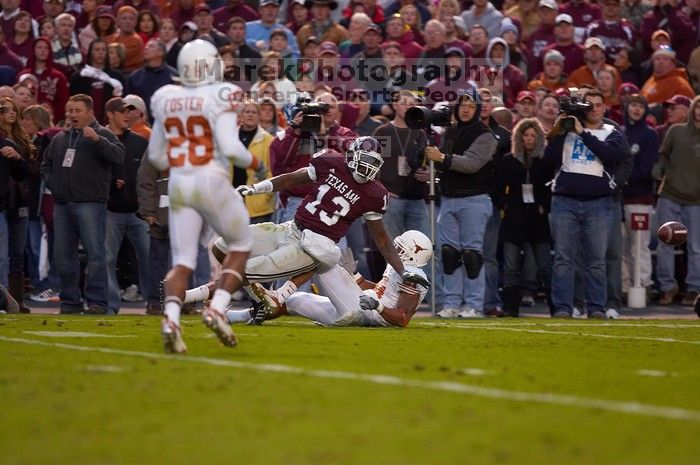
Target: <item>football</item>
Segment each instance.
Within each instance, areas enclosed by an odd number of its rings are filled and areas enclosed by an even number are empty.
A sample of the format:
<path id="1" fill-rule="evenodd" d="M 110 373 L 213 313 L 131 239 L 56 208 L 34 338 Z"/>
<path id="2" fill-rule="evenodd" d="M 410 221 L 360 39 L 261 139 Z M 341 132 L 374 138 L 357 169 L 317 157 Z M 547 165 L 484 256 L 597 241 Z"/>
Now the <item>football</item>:
<path id="1" fill-rule="evenodd" d="M 688 235 L 688 230 L 686 226 L 678 222 L 670 221 L 661 225 L 657 231 L 657 236 L 660 241 L 671 246 L 679 246 L 686 242 Z"/>

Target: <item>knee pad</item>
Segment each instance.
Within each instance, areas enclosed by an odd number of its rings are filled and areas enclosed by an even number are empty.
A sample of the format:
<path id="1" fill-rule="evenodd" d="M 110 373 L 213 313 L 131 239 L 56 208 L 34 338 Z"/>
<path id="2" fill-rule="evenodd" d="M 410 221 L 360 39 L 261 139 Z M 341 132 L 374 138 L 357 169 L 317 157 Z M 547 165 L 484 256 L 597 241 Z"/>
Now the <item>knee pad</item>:
<path id="1" fill-rule="evenodd" d="M 445 274 L 450 275 L 454 273 L 458 269 L 461 264 L 461 255 L 459 251 L 453 247 L 448 245 L 443 245 L 441 250 L 442 254 L 443 269 Z"/>
<path id="2" fill-rule="evenodd" d="M 463 250 L 461 256 L 465 267 L 466 273 L 468 278 L 473 280 L 477 278 L 482 267 L 483 263 L 483 258 L 482 254 L 476 251 L 472 250 Z"/>

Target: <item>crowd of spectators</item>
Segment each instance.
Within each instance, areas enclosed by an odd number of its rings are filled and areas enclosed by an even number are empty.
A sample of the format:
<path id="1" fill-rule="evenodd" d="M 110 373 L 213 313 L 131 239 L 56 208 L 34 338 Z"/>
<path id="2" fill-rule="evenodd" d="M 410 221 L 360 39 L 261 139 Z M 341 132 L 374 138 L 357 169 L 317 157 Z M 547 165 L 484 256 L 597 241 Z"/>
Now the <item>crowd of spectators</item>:
<path id="1" fill-rule="evenodd" d="M 122 300 L 145 300 L 147 313 L 159 313 L 158 284 L 168 268 L 167 174 L 150 167 L 146 154 L 151 123 L 150 98 L 158 88 L 177 81 L 177 56 L 184 44 L 196 38 L 210 41 L 219 49 L 224 63 L 220 78 L 237 84 L 248 94 L 235 130 L 246 147 L 276 175 L 305 166 L 312 155 L 325 147 L 342 151 L 359 135 L 374 135 L 383 141 L 385 162 L 380 177 L 390 194 L 385 222 L 392 237 L 412 228 L 430 234 L 429 202 L 436 202 L 437 275 L 432 276 L 439 317 L 515 316 L 538 295 L 544 296 L 553 316 L 616 317 L 633 282 L 634 262 L 641 261 L 641 285 L 659 293 L 659 303 L 693 305 L 700 290 L 700 107 L 700 0 L 689 0 L 321 0 L 0 0 L 0 280 L 25 312 L 24 294 L 37 301 L 60 300 L 62 312 L 117 313 Z M 308 191 L 306 187 L 245 199 L 253 222 L 289 220 Z M 633 215 L 649 215 L 649 230 L 670 219 L 686 223 L 691 235 L 681 253 L 632 228 Z M 382 264 L 360 220 L 344 238 L 358 260 L 360 271 L 376 278 Z M 418 105 L 438 106 L 450 104 L 452 127 L 438 131 L 408 127 L 405 112 Z M 301 130 L 302 117 L 291 110 L 304 92 L 328 107 L 316 132 Z M 560 113 L 562 99 L 576 96 L 593 107 L 566 130 Z M 254 183 L 263 173 L 232 169 L 233 185 Z M 203 244 L 195 284 L 207 282 L 211 271 Z M 430 161 L 436 167 L 437 195 L 429 199 Z M 634 234 L 643 234 L 640 254 L 634 246 Z M 350 72 L 368 66 L 369 76 Z"/>

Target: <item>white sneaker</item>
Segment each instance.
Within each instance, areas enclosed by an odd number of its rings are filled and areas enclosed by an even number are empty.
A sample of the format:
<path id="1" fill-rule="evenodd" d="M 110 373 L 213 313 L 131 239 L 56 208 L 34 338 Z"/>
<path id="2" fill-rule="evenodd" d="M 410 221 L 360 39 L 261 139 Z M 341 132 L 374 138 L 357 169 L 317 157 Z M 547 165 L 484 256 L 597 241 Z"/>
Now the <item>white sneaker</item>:
<path id="1" fill-rule="evenodd" d="M 465 307 L 463 310 L 458 313 L 458 318 L 467 318 L 471 319 L 478 318 L 484 318 L 485 316 L 482 312 L 474 309 L 470 307 Z"/>
<path id="2" fill-rule="evenodd" d="M 222 343 L 223 344 L 232 347 L 237 345 L 237 339 L 232 329 L 227 322 L 226 317 L 215 310 L 207 307 L 202 314 L 203 323 L 214 332 Z"/>
<path id="3" fill-rule="evenodd" d="M 37 294 L 30 294 L 29 298 L 33 301 L 42 302 L 56 302 L 60 300 L 58 293 L 51 289 L 47 289 Z"/>
<path id="4" fill-rule="evenodd" d="M 460 310 L 455 308 L 452 308 L 448 307 L 436 313 L 436 317 L 441 318 L 449 319 L 458 317 Z"/>
<path id="5" fill-rule="evenodd" d="M 128 302 L 138 302 L 144 300 L 143 296 L 139 293 L 139 289 L 137 285 L 132 284 L 125 290 L 121 297 L 122 300 Z"/>
<path id="6" fill-rule="evenodd" d="M 164 349 L 166 353 L 186 353 L 187 348 L 182 337 L 182 333 L 181 328 L 166 317 L 162 319 L 161 329 L 164 345 Z"/>
<path id="7" fill-rule="evenodd" d="M 575 307 L 573 307 L 572 318 L 577 319 L 583 319 L 585 316 L 585 314 L 581 312 L 581 310 Z"/>
<path id="8" fill-rule="evenodd" d="M 607 319 L 613 319 L 615 320 L 620 319 L 620 314 L 614 309 L 610 308 L 606 310 L 605 314 Z"/>
<path id="9" fill-rule="evenodd" d="M 522 297 L 521 302 L 521 306 L 524 307 L 534 307 L 535 305 L 535 301 L 533 296 L 529 295 L 526 295 Z"/>

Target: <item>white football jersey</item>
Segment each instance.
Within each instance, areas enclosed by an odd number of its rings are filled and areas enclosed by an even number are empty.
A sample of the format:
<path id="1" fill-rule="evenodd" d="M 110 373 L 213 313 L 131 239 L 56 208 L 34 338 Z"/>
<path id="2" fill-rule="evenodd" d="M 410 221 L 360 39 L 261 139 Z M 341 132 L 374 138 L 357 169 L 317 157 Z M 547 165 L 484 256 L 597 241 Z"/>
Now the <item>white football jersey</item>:
<path id="1" fill-rule="evenodd" d="M 389 308 L 397 308 L 400 288 L 404 286 L 402 277 L 388 264 L 381 279 L 376 285 L 374 289 L 378 297 L 381 304 Z M 426 275 L 422 269 L 410 265 L 405 267 L 406 271 L 418 274 L 427 279 Z M 419 305 L 423 300 L 427 293 L 428 289 L 420 285 L 416 285 L 416 289 L 420 294 Z"/>
<path id="2" fill-rule="evenodd" d="M 220 171 L 231 177 L 231 161 L 237 166 L 247 167 L 253 158 L 238 139 L 237 114 L 233 112 L 231 103 L 241 91 L 239 87 L 230 83 L 215 83 L 210 85 L 193 86 L 166 85 L 156 91 L 151 100 L 151 110 L 155 121 L 152 148 L 149 152 L 149 157 L 155 166 L 163 170 L 165 164 L 175 170 L 186 170 L 203 169 Z"/>

